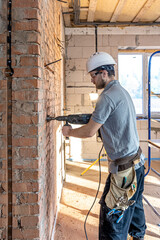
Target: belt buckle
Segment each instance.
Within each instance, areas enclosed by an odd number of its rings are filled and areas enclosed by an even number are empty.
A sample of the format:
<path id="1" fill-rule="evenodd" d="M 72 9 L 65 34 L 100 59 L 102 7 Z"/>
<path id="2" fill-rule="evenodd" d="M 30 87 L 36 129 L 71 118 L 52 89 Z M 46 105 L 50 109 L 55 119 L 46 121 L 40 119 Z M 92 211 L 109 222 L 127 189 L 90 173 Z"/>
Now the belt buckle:
<path id="1" fill-rule="evenodd" d="M 134 165 L 139 164 L 141 160 L 139 159 L 141 158 L 137 159 L 134 161 Z"/>

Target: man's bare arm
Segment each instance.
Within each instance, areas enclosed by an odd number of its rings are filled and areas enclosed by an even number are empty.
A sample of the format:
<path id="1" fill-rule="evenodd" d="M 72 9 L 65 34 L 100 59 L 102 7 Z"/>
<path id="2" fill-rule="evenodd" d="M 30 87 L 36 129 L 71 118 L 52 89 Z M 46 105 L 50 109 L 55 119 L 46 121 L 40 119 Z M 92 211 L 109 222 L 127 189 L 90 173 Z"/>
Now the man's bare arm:
<path id="1" fill-rule="evenodd" d="M 68 137 L 73 136 L 71 137 L 84 138 L 88 138 L 94 136 L 95 134 L 102 125 L 102 124 L 97 123 L 91 119 L 90 120 L 86 125 L 85 125 L 79 128 L 72 129 L 72 127 L 70 126 L 63 126 L 62 132 L 64 136 Z"/>

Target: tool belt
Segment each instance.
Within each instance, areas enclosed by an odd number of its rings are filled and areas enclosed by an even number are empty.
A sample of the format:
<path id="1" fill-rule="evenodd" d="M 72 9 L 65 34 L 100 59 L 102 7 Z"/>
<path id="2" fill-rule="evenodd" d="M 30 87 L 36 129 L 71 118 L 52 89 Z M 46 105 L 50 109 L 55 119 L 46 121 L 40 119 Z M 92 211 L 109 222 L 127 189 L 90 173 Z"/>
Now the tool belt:
<path id="1" fill-rule="evenodd" d="M 131 156 L 126 157 L 117 159 L 113 161 L 118 168 L 118 172 L 115 174 L 111 174 L 110 183 L 110 188 L 108 194 L 106 195 L 105 202 L 107 206 L 111 209 L 115 208 L 113 209 L 124 211 L 131 205 L 134 204 L 134 201 L 130 200 L 133 196 L 135 193 L 137 189 L 137 181 L 136 172 L 134 166 L 136 164 L 141 161 L 140 160 L 140 156 L 142 152 L 140 146 L 137 152 L 137 153 Z"/>
<path id="2" fill-rule="evenodd" d="M 137 189 L 137 181 L 136 172 L 133 165 L 133 167 L 130 168 L 126 170 L 119 172 L 116 174 L 111 174 L 111 178 L 110 187 L 108 194 L 106 195 L 105 202 L 107 206 L 111 209 L 115 208 L 123 211 L 127 209 L 130 204 L 129 200 L 132 198 L 135 193 Z M 125 178 L 125 183 L 124 181 Z"/>
<path id="3" fill-rule="evenodd" d="M 117 167 L 118 165 L 118 171 L 123 171 L 127 169 L 140 162 L 140 158 L 142 151 L 140 147 L 139 148 L 136 154 L 133 155 L 120 158 L 114 160 L 108 159 L 108 161 L 113 162 Z"/>

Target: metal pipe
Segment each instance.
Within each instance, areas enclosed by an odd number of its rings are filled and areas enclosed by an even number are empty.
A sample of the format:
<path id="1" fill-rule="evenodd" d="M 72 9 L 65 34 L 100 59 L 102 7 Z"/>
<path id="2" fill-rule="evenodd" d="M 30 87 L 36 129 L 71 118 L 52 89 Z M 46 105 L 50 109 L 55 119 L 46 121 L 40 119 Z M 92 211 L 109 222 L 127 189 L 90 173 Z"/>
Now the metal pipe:
<path id="1" fill-rule="evenodd" d="M 97 37 L 97 26 L 95 26 L 95 52 L 99 51 L 98 50 L 98 46 Z"/>
<path id="2" fill-rule="evenodd" d="M 63 3 L 68 3 L 68 2 L 61 0 L 56 0 Z"/>
<path id="3" fill-rule="evenodd" d="M 12 66 L 11 41 L 12 19 L 11 12 L 12 14 L 12 0 L 8 0 L 8 21 L 7 48 L 7 68 L 5 69 L 5 73 L 7 81 L 7 97 L 6 101 L 7 103 L 6 107 L 7 125 L 7 143 L 6 141 L 7 147 L 7 170 L 6 174 L 7 190 L 7 201 L 6 205 L 7 211 L 7 219 L 6 238 L 8 240 L 12 239 L 12 225 L 13 219 L 12 210 L 12 200 L 13 196 L 12 191 L 12 77 L 14 73 Z"/>
<path id="4" fill-rule="evenodd" d="M 98 50 L 98 45 L 97 32 L 97 25 L 95 25 L 95 52 L 99 51 Z M 96 89 L 96 93 L 98 93 L 97 87 Z"/>
<path id="5" fill-rule="evenodd" d="M 85 26 L 83 25 L 92 26 L 98 26 L 102 25 L 110 27 L 110 26 L 114 27 L 113 26 L 117 27 L 122 26 L 127 26 L 125 27 L 130 26 L 153 26 L 157 25 L 155 26 L 160 26 L 160 22 L 150 22 L 152 23 L 148 22 L 150 23 L 144 22 L 136 22 L 138 23 L 134 22 L 136 23 L 130 22 L 83 22 L 75 23 L 74 21 L 74 25 L 77 26 Z"/>
<path id="6" fill-rule="evenodd" d="M 160 218 L 160 214 L 158 212 L 150 203 L 143 195 L 143 198 L 146 202 L 152 209 L 156 215 Z"/>
<path id="7" fill-rule="evenodd" d="M 52 64 L 54 64 L 62 60 L 63 59 L 59 59 L 55 61 L 44 65 L 44 67 L 46 67 Z"/>
<path id="8" fill-rule="evenodd" d="M 160 173 L 155 170 L 156 169 L 151 168 L 152 171 L 160 177 Z"/>
<path id="9" fill-rule="evenodd" d="M 7 68 L 5 72 L 7 76 L 8 73 L 10 77 L 11 76 L 14 74 L 14 71 L 12 67 L 11 49 L 11 44 L 12 40 L 11 39 L 12 35 L 11 34 L 12 26 L 11 22 L 12 24 L 12 15 L 11 17 L 12 9 L 12 0 L 9 0 L 8 5 L 8 29 L 7 44 L 8 44 L 7 51 Z"/>

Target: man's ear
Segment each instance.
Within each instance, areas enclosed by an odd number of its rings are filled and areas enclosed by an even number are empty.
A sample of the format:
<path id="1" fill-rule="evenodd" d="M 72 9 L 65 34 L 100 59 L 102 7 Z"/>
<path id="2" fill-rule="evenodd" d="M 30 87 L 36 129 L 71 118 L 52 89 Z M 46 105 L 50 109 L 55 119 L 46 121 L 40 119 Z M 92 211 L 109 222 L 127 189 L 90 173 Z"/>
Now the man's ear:
<path id="1" fill-rule="evenodd" d="M 104 78 L 108 76 L 108 74 L 107 70 L 103 70 L 102 75 Z"/>

